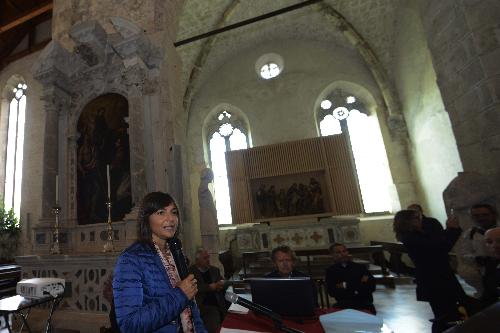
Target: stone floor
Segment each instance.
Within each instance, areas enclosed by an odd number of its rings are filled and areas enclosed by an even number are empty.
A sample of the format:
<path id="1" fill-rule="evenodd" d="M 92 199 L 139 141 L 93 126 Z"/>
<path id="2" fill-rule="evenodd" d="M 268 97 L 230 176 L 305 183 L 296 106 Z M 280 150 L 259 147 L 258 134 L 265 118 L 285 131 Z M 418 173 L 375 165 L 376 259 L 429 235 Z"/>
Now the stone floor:
<path id="1" fill-rule="evenodd" d="M 397 284 L 395 289 L 393 289 L 378 285 L 374 295 L 374 304 L 377 311 L 377 315 L 382 318 L 389 328 L 395 333 L 424 333 L 431 332 L 431 322 L 428 320 L 434 318 L 428 302 L 416 302 L 416 286 L 411 282 L 412 278 L 403 278 L 404 284 Z M 475 290 L 459 278 L 459 280 L 467 294 L 473 295 Z M 333 298 L 330 304 L 333 304 Z"/>
<path id="2" fill-rule="evenodd" d="M 429 321 L 433 316 L 430 306 L 425 302 L 417 302 L 415 295 L 415 285 L 411 284 L 405 284 L 401 285 L 397 285 L 395 289 L 386 288 L 382 286 L 378 286 L 374 294 L 374 303 L 377 310 L 377 315 L 383 318 L 385 323 L 396 333 L 420 333 L 431 332 L 431 324 Z"/>

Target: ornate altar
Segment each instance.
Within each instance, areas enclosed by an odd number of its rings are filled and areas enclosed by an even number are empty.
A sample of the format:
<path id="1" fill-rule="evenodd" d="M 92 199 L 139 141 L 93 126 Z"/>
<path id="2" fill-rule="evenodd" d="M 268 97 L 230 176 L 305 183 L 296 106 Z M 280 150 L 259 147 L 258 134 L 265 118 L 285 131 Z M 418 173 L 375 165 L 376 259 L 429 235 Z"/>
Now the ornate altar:
<path id="1" fill-rule="evenodd" d="M 242 225 L 231 231 L 236 239 L 239 252 L 252 251 L 259 251 L 270 250 L 279 245 L 289 245 L 293 250 L 310 249 L 323 249 L 336 242 L 343 243 L 350 246 L 357 246 L 361 245 L 361 241 L 359 227 L 359 219 L 355 217 L 331 217 L 318 220 L 302 220 L 298 223 L 282 224 L 266 224 Z"/>

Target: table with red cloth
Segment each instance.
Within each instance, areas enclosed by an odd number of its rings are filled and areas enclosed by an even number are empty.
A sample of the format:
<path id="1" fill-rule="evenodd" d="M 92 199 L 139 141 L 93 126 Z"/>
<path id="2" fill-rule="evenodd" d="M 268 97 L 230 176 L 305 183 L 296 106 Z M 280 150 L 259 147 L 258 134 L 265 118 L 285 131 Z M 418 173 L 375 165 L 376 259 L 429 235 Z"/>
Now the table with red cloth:
<path id="1" fill-rule="evenodd" d="M 246 314 L 228 312 L 222 324 L 223 328 L 244 330 L 266 332 L 282 332 L 275 327 L 273 322 L 269 317 L 262 315 L 258 315 L 250 311 Z M 294 320 L 284 319 L 283 322 L 285 326 L 299 330 L 308 333 L 324 333 L 324 331 L 319 320 L 319 316 L 321 315 L 338 311 L 343 309 L 337 308 L 329 308 L 327 309 L 317 309 L 315 317 L 304 319 L 300 323 Z"/>

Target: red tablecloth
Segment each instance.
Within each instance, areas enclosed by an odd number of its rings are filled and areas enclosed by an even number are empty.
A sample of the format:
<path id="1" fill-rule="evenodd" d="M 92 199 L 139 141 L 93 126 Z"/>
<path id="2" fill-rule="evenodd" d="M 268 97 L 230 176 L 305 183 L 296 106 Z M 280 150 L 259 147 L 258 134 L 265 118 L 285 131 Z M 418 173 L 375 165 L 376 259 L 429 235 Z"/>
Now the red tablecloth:
<path id="1" fill-rule="evenodd" d="M 265 332 L 281 332 L 280 330 L 276 329 L 271 319 L 262 315 L 257 315 L 250 311 L 246 314 L 228 313 L 223 322 L 221 327 L 227 328 L 258 331 Z M 313 318 L 305 320 L 301 323 L 291 320 L 284 320 L 284 324 L 288 327 L 294 328 L 302 331 L 306 333 L 325 333 L 320 323 L 318 316 L 324 314 L 342 310 L 337 308 L 329 308 L 327 309 L 321 309 L 317 310 L 317 316 Z"/>

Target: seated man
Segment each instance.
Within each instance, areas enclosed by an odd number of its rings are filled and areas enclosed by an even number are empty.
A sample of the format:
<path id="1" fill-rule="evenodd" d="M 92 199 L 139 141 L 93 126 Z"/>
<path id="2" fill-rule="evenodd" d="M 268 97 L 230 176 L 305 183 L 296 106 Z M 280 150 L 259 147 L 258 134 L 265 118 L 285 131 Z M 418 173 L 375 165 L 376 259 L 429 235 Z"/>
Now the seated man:
<path id="1" fill-rule="evenodd" d="M 500 299 L 500 227 L 496 227 L 488 230 L 485 234 L 485 242 L 489 252 L 484 264 L 485 266 L 485 273 L 483 277 L 483 282 L 484 292 L 481 299 L 485 306 L 495 303 Z"/>
<path id="2" fill-rule="evenodd" d="M 374 315 L 376 312 L 373 302 L 372 294 L 375 289 L 375 279 L 364 265 L 353 262 L 353 260 L 344 244 L 336 243 L 329 248 L 334 260 L 334 265 L 327 267 L 325 281 L 329 295 L 335 298 L 337 302 L 334 306 L 346 309 L 370 310 Z"/>
<path id="3" fill-rule="evenodd" d="M 266 278 L 281 278 L 304 277 L 308 277 L 308 275 L 299 271 L 294 269 L 296 258 L 294 253 L 289 246 L 282 245 L 273 249 L 271 253 L 271 258 L 276 268 L 275 270 L 265 275 Z"/>
<path id="4" fill-rule="evenodd" d="M 296 260 L 295 254 L 290 247 L 285 245 L 281 245 L 273 249 L 271 253 L 271 258 L 276 268 L 275 270 L 265 275 L 264 277 L 269 278 L 290 278 L 305 277 L 309 277 L 308 275 L 294 268 Z M 314 302 L 316 307 L 318 307 L 318 297 L 316 285 L 313 280 L 312 288 L 313 286 Z"/>
<path id="5" fill-rule="evenodd" d="M 220 273 L 220 271 L 217 267 L 210 265 L 210 256 L 207 250 L 201 248 L 196 251 L 195 258 L 195 264 L 189 267 L 189 271 L 193 274 L 198 283 L 198 292 L 196 295 L 196 301 L 199 308 L 202 319 L 206 328 L 209 333 L 216 332 L 220 326 L 225 316 L 227 309 L 224 297 L 225 289 L 227 286 Z"/>

